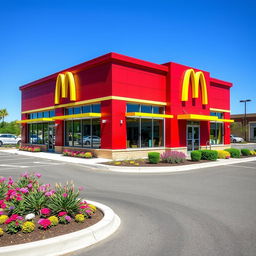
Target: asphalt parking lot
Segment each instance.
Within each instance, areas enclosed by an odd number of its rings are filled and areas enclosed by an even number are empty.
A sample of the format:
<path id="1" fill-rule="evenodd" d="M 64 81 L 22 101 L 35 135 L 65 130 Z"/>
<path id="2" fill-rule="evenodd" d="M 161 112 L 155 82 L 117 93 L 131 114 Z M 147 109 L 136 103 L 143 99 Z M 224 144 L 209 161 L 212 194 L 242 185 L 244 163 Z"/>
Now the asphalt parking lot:
<path id="1" fill-rule="evenodd" d="M 153 174 L 140 174 L 116 173 L 89 168 L 78 164 L 72 164 L 39 158 L 16 155 L 0 152 L 0 176 L 12 176 L 17 177 L 23 172 L 39 172 L 43 174 L 42 181 L 47 183 L 64 182 L 72 179 L 77 186 L 83 186 L 82 197 L 104 203 L 114 209 L 122 221 L 121 227 L 115 234 L 100 243 L 83 250 L 78 251 L 69 255 L 123 256 L 145 255 L 150 256 L 163 256 L 168 255 L 181 256 L 214 256 L 218 255 L 223 256 L 256 256 L 256 161 L 225 166 L 221 166 L 179 173 Z"/>

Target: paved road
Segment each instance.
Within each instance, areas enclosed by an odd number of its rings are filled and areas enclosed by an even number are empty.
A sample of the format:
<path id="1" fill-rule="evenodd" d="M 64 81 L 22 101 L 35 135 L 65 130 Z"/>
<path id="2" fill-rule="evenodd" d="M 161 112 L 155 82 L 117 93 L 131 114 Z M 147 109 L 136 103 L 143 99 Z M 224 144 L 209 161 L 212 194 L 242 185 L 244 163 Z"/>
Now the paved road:
<path id="1" fill-rule="evenodd" d="M 120 256 L 163 256 L 167 255 L 176 256 L 238 256 L 242 255 L 251 256 L 256 256 L 256 162 L 243 163 L 230 166 L 216 167 L 187 172 L 167 174 L 136 174 L 114 173 L 92 169 L 76 164 L 72 164 L 21 156 L 16 156 L 0 153 L 0 175 L 7 176 L 11 175 L 17 176 L 24 171 L 40 171 L 43 175 L 43 181 L 53 183 L 72 179 L 76 185 L 86 187 L 82 195 L 86 198 L 104 203 L 113 208 L 121 218 L 122 222 L 120 229 L 112 236 L 96 245 L 69 255 Z"/>

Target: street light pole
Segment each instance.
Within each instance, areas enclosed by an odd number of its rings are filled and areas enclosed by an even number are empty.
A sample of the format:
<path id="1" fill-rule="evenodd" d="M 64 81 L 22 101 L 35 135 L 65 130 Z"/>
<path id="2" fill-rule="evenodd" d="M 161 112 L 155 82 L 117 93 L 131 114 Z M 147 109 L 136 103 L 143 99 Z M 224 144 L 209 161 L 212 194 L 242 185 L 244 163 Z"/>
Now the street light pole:
<path id="1" fill-rule="evenodd" d="M 244 107 L 245 105 L 244 110 L 244 122 L 245 136 L 245 142 L 247 139 L 247 122 L 246 111 L 247 109 L 246 108 L 247 102 L 251 102 L 251 100 L 249 99 L 245 99 L 247 100 L 240 100 L 241 103 L 244 103 Z"/>

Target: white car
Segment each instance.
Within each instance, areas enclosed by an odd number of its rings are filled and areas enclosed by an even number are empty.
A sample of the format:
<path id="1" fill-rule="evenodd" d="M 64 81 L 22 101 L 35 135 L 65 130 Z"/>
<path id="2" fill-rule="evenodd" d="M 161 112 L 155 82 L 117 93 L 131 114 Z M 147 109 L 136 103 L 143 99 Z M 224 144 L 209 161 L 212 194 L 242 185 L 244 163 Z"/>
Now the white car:
<path id="1" fill-rule="evenodd" d="M 94 144 L 100 144 L 101 140 L 101 138 L 97 136 L 91 136 L 93 137 L 89 136 L 84 136 L 83 139 L 83 144 L 88 145 L 92 144 L 91 143 L 91 139 L 93 143 Z"/>
<path id="2" fill-rule="evenodd" d="M 0 148 L 3 145 L 19 145 L 21 142 L 21 138 L 18 138 L 17 136 L 10 134 L 0 134 Z"/>
<path id="3" fill-rule="evenodd" d="M 235 143 L 244 142 L 244 139 L 240 137 L 234 135 L 230 135 L 230 138 L 231 142 Z"/>

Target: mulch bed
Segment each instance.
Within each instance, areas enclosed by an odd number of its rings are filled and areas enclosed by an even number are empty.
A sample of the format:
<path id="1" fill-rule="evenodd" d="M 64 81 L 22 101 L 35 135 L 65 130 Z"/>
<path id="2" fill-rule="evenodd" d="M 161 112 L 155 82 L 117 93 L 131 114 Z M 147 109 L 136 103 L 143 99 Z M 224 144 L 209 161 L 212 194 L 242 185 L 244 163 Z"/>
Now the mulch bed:
<path id="1" fill-rule="evenodd" d="M 84 223 L 78 223 L 73 220 L 68 224 L 59 224 L 56 226 L 51 227 L 50 229 L 44 230 L 43 230 L 36 228 L 33 232 L 29 233 L 22 233 L 21 231 L 16 234 L 12 234 L 4 233 L 4 234 L 0 239 L 0 246 L 7 246 L 25 243 L 32 242 L 49 238 L 57 236 L 66 234 L 83 229 L 84 229 L 98 222 L 103 218 L 103 214 L 100 210 L 96 210 L 95 214 L 90 218 L 86 219 Z M 36 224 L 39 219 L 39 217 L 35 217 L 35 222 Z M 4 229 L 4 225 L 1 225 L 0 227 Z"/>
<path id="2" fill-rule="evenodd" d="M 130 160 L 118 161 L 114 161 L 102 163 L 103 164 L 114 166 L 118 166 L 137 167 L 152 167 L 177 166 L 187 165 L 194 164 L 212 162 L 208 160 L 193 161 L 189 160 L 185 160 L 185 162 L 177 164 L 166 163 L 160 162 L 157 164 L 152 164 L 146 159 L 140 159 L 138 160 Z M 117 162 L 121 164 L 116 164 Z M 137 162 L 137 166 L 136 164 Z"/>

